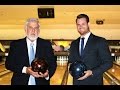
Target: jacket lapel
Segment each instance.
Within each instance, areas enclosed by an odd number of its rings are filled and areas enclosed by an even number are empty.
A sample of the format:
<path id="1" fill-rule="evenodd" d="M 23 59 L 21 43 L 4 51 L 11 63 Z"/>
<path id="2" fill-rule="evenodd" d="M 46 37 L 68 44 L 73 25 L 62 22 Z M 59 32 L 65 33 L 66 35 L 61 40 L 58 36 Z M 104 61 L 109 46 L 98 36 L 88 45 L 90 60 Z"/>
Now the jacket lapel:
<path id="1" fill-rule="evenodd" d="M 36 47 L 36 52 L 35 57 L 39 58 L 43 58 L 45 56 L 45 52 L 43 42 L 40 37 L 39 39 L 38 37 Z"/>
<path id="2" fill-rule="evenodd" d="M 74 47 L 75 51 L 76 51 L 75 56 L 76 60 L 83 61 L 85 61 L 83 59 L 85 55 L 89 49 L 89 48 L 93 47 L 91 46 L 93 42 L 92 43 L 93 39 L 92 41 L 93 35 L 94 34 L 90 34 L 90 35 L 86 44 L 85 49 L 84 47 L 82 58 L 80 55 L 79 48 L 80 36 L 76 41 L 76 43 Z"/>
<path id="3" fill-rule="evenodd" d="M 26 57 L 27 63 L 28 65 L 29 63 L 29 59 L 27 46 L 26 38 L 24 38 L 23 41 L 22 46 L 25 59 Z"/>
<path id="4" fill-rule="evenodd" d="M 80 55 L 79 48 L 80 36 L 76 41 L 75 49 L 76 53 L 75 52 L 76 57 L 75 55 L 77 61 L 78 59 L 80 62 L 81 56 Z"/>
<path id="5" fill-rule="evenodd" d="M 39 50 L 41 49 L 38 49 L 40 45 L 39 41 L 38 43 L 39 39 L 38 37 L 36 45 L 36 52 L 35 57 L 38 57 L 38 53 L 41 52 Z"/>
<path id="6" fill-rule="evenodd" d="M 92 44 L 93 33 L 92 35 L 91 33 L 86 43 L 85 47 L 83 51 L 83 58 L 85 54 L 87 51 L 88 51 Z"/>

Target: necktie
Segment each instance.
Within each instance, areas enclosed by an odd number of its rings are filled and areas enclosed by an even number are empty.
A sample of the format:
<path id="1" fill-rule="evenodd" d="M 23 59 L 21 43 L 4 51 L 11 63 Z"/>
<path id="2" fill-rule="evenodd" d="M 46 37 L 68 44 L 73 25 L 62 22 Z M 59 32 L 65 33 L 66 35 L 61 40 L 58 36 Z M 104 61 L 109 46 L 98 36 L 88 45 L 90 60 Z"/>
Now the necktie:
<path id="1" fill-rule="evenodd" d="M 80 52 L 81 56 L 83 55 L 84 45 L 84 38 L 81 38 L 81 48 Z"/>
<path id="2" fill-rule="evenodd" d="M 35 57 L 34 52 L 33 44 L 34 45 L 32 42 L 30 45 L 30 53 L 29 57 L 30 63 L 31 65 L 31 63 Z"/>
<path id="3" fill-rule="evenodd" d="M 33 42 L 32 44 L 31 42 L 30 47 L 29 59 L 30 65 L 31 63 L 35 57 L 34 53 Z M 35 85 L 35 79 L 31 74 L 29 80 L 28 85 Z"/>

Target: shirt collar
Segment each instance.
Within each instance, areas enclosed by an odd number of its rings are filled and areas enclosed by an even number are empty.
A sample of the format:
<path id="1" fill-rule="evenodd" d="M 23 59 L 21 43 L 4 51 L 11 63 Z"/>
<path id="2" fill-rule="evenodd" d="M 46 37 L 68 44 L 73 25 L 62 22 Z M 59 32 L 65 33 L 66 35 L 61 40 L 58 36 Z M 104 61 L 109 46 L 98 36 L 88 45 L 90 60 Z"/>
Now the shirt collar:
<path id="1" fill-rule="evenodd" d="M 83 36 L 81 34 L 81 38 L 85 37 L 83 38 L 88 39 L 91 33 L 92 32 L 89 32 Z"/>
<path id="2" fill-rule="evenodd" d="M 31 43 L 33 43 L 36 47 L 36 41 L 38 40 L 33 40 L 35 41 L 31 42 L 27 37 L 26 40 L 29 46 Z"/>

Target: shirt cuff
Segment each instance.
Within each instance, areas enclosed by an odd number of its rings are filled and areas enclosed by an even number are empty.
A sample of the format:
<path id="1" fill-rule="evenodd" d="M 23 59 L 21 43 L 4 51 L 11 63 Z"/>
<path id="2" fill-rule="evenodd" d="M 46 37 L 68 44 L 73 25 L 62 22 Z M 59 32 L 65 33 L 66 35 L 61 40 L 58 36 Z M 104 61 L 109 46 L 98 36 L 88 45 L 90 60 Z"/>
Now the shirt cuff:
<path id="1" fill-rule="evenodd" d="M 49 74 L 48 77 L 45 77 L 46 80 L 49 80 Z"/>
<path id="2" fill-rule="evenodd" d="M 22 73 L 26 73 L 26 71 L 27 67 L 25 65 L 22 70 Z"/>

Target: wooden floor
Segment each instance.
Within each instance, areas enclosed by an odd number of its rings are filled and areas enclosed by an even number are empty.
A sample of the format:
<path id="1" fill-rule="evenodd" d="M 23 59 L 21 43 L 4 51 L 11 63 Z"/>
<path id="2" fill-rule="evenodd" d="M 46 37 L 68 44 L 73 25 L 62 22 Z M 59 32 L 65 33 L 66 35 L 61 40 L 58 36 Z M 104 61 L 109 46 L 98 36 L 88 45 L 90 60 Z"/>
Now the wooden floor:
<path id="1" fill-rule="evenodd" d="M 66 65 L 66 63 L 62 64 L 62 67 L 60 63 L 58 63 L 57 69 L 54 75 L 51 79 L 51 80 L 50 84 L 53 85 L 61 85 L 62 79 L 65 71 Z M 1 77 L 0 78 L 0 85 L 10 85 L 10 81 L 12 76 L 12 72 L 9 73 L 8 71 L 8 73 Z M 4 71 L 5 70 L 6 70 L 4 65 L 1 65 L 0 68 L 0 72 Z"/>
<path id="2" fill-rule="evenodd" d="M 65 66 L 60 67 L 62 66 L 58 66 L 56 71 L 54 75 L 51 79 L 51 80 L 50 84 L 53 85 L 61 85 L 62 80 L 65 70 Z M 12 74 L 13 73 L 9 73 L 0 78 L 0 85 L 10 85 L 10 81 Z"/>
<path id="3" fill-rule="evenodd" d="M 107 71 L 110 72 L 114 77 L 115 75 L 117 79 L 120 80 L 120 67 L 115 65 L 113 65 L 113 68 Z"/>
<path id="4" fill-rule="evenodd" d="M 65 70 L 66 66 L 65 62 L 64 65 L 61 66 L 58 62 L 58 64 L 57 69 L 54 75 L 51 79 L 50 85 L 61 85 L 62 80 Z M 10 82 L 12 74 L 13 73 L 9 72 L 8 73 L 2 76 L 0 76 L 0 85 L 10 85 Z M 116 78 L 120 80 L 120 67 L 119 67 L 115 65 L 113 65 L 113 68 L 107 71 L 109 72 L 113 75 L 117 77 Z M 69 73 L 67 85 L 72 85 L 72 77 Z M 0 72 L 5 71 L 6 70 L 4 65 L 0 65 Z M 110 85 L 105 78 L 103 78 L 104 80 L 104 85 Z"/>

